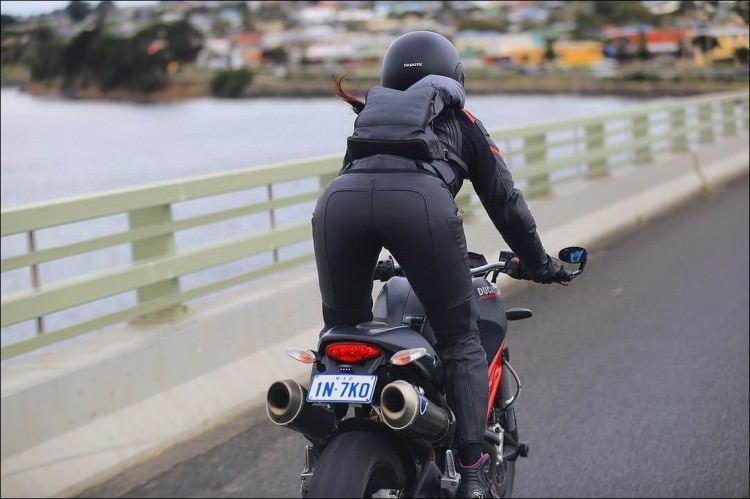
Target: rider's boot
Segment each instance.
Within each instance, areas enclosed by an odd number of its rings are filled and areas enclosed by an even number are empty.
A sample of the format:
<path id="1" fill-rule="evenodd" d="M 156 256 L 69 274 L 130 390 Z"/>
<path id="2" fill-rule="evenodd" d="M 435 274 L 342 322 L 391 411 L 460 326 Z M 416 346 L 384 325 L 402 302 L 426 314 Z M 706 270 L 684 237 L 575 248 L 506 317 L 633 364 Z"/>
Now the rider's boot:
<path id="1" fill-rule="evenodd" d="M 490 455 L 485 453 L 473 464 L 465 466 L 459 458 L 457 471 L 460 473 L 461 477 L 460 485 L 456 495 L 457 498 L 475 498 L 479 499 L 496 497 L 490 474 L 491 462 Z"/>

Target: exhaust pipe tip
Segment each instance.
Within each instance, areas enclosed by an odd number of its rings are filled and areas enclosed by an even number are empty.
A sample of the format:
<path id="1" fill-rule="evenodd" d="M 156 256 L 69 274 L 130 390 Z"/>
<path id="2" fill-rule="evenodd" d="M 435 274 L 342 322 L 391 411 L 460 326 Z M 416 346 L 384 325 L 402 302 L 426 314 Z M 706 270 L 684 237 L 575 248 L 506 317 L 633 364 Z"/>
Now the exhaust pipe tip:
<path id="1" fill-rule="evenodd" d="M 432 441 L 436 441 L 445 437 L 450 432 L 452 419 L 450 412 L 431 402 L 412 385 L 405 380 L 397 380 L 385 386 L 381 394 L 381 409 L 383 422 L 393 430 L 405 433 Z"/>
<path id="2" fill-rule="evenodd" d="M 381 394 L 381 406 L 385 423 L 394 430 L 398 430 L 406 428 L 413 422 L 416 417 L 419 405 L 419 400 L 413 387 L 408 383 L 402 380 L 397 380 L 387 385 L 383 390 Z"/>
<path id="3" fill-rule="evenodd" d="M 268 389 L 266 403 L 266 411 L 269 418 L 274 424 L 281 425 L 285 425 L 293 421 L 300 411 L 305 399 L 304 389 L 296 381 L 290 380 L 275 381 Z"/>
<path id="4" fill-rule="evenodd" d="M 336 426 L 336 418 L 332 412 L 322 407 L 311 405 L 306 402 L 307 390 L 294 380 L 288 380 L 277 381 L 271 384 L 267 392 L 266 403 L 266 412 L 269 419 L 276 425 L 288 428 L 313 438 L 323 438 L 332 432 Z"/>

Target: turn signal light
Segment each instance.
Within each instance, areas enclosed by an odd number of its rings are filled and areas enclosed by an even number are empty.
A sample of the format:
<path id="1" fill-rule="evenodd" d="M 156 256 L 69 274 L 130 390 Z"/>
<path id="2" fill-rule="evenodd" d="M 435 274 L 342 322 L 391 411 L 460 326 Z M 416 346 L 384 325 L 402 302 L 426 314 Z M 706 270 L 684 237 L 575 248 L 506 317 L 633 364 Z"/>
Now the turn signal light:
<path id="1" fill-rule="evenodd" d="M 311 350 L 307 349 L 293 348 L 288 348 L 287 353 L 290 357 L 300 362 L 307 364 L 311 364 L 316 362 L 317 358 L 316 354 Z"/>
<path id="2" fill-rule="evenodd" d="M 381 350 L 371 345 L 356 343 L 335 343 L 327 346 L 325 351 L 327 356 L 339 361 L 350 363 L 354 362 L 358 362 L 376 357 L 381 354 Z"/>
<path id="3" fill-rule="evenodd" d="M 392 365 L 402 366 L 410 363 L 426 355 L 427 353 L 426 348 L 421 347 L 415 348 L 402 350 L 392 355 L 390 361 Z"/>

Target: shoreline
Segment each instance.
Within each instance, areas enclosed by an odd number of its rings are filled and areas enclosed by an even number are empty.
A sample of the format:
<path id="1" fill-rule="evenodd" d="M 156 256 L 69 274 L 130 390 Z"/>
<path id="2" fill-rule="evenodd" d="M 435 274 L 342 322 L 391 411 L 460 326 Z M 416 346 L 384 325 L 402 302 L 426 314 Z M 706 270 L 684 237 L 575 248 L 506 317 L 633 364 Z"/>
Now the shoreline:
<path id="1" fill-rule="evenodd" d="M 665 80 L 650 80 L 646 81 L 599 78 L 564 78 L 528 77 L 511 79 L 507 81 L 483 79 L 469 82 L 466 89 L 468 95 L 550 95 L 561 94 L 629 97 L 633 98 L 678 97 L 726 91 L 748 90 L 748 81 L 693 80 L 680 82 Z M 6 81 L 2 83 L 2 88 L 17 87 L 29 95 L 41 97 L 56 97 L 66 100 L 73 100 L 148 103 L 176 102 L 213 97 L 205 81 L 195 80 L 175 81 L 161 90 L 150 93 L 141 93 L 123 89 L 102 91 L 93 86 L 78 89 L 65 95 L 57 84 L 34 82 Z M 261 81 L 250 85 L 239 99 L 266 98 L 318 98 L 335 96 L 333 82 L 325 80 L 308 81 L 286 81 L 281 84 L 277 81 Z M 363 97 L 367 89 L 380 82 L 365 80 L 345 81 L 345 89 L 355 95 Z"/>

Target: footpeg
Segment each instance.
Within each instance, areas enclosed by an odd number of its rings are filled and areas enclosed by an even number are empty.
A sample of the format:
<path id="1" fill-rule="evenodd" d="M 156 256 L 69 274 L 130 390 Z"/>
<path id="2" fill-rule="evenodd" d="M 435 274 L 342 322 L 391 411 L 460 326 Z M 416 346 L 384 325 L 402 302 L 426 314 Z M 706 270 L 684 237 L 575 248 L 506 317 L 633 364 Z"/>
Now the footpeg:
<path id="1" fill-rule="evenodd" d="M 441 478 L 441 484 L 440 486 L 441 490 L 447 490 L 451 497 L 455 497 L 460 483 L 461 477 L 459 473 L 457 472 L 454 458 L 451 450 L 447 450 L 445 457 L 445 471 Z"/>

